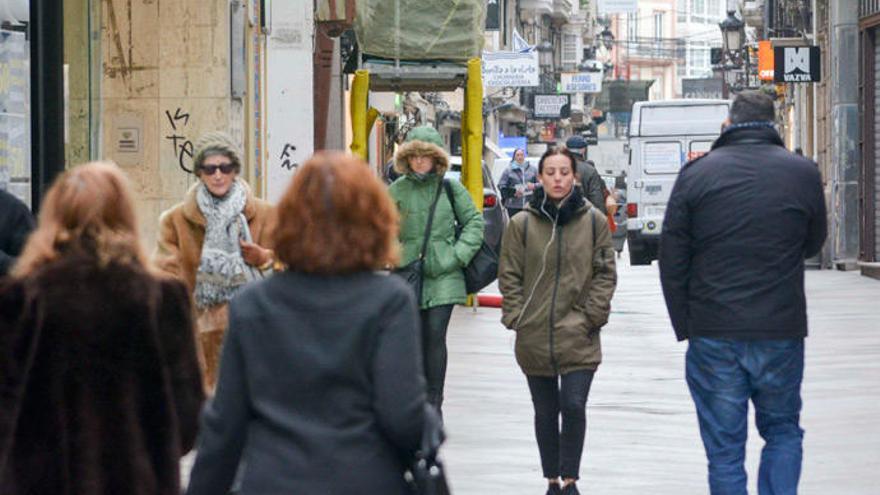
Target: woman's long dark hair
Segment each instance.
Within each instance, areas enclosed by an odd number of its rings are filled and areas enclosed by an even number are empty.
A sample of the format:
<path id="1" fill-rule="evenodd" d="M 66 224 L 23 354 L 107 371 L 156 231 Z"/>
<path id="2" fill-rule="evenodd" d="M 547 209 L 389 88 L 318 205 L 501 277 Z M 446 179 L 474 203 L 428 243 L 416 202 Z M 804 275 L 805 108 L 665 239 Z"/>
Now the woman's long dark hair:
<path id="1" fill-rule="evenodd" d="M 565 156 L 570 160 L 572 172 L 576 172 L 577 168 L 576 169 L 577 160 L 571 151 L 564 147 L 560 147 L 558 148 L 552 148 L 546 151 L 542 156 L 539 162 L 538 167 L 538 172 L 540 175 L 543 171 L 543 167 L 545 160 L 549 157 L 557 155 L 561 155 Z"/>

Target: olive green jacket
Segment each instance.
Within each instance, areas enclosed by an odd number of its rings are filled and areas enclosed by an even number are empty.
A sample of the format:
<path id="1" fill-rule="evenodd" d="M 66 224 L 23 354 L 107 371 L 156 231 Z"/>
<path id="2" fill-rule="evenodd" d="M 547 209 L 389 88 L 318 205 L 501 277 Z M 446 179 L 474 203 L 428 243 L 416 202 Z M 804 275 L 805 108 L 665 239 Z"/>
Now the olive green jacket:
<path id="1" fill-rule="evenodd" d="M 615 257 L 606 216 L 584 199 L 577 187 L 558 211 L 549 201 L 543 203 L 544 193 L 539 189 L 523 214 L 516 215 L 511 219 L 502 241 L 499 271 L 499 286 L 503 295 L 502 324 L 516 332 L 515 354 L 519 365 L 525 374 L 532 376 L 553 376 L 585 369 L 595 370 L 601 362 L 600 328 L 607 323 L 611 301 L 616 285 Z M 554 236 L 553 217 L 559 218 Z"/>
<path id="2" fill-rule="evenodd" d="M 455 209 L 454 213 L 445 191 L 441 190 L 434 217 L 425 260 L 425 267 L 420 308 L 424 309 L 444 305 L 465 303 L 467 298 L 463 268 L 467 266 L 482 244 L 484 224 L 483 216 L 475 207 L 469 193 L 458 180 L 449 180 L 452 187 Z M 396 168 L 405 173 L 389 187 L 389 192 L 396 204 L 400 215 L 401 267 L 417 259 L 422 246 L 430 208 L 448 166 L 445 154 L 436 146 L 418 140 L 402 145 L 397 155 Z M 429 154 L 441 153 L 435 157 L 435 172 L 424 178 L 419 178 L 408 169 L 407 157 L 414 153 Z M 455 239 L 455 226 L 456 216 L 462 223 L 462 229 L 459 239 Z"/>

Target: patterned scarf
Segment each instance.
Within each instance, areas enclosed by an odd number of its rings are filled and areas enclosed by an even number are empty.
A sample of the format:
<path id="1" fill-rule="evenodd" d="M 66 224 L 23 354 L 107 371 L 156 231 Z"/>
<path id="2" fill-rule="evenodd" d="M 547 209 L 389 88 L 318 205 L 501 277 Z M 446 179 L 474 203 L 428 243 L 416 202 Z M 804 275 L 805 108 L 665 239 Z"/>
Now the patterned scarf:
<path id="1" fill-rule="evenodd" d="M 196 275 L 195 302 L 200 309 L 227 302 L 234 296 L 238 289 L 251 280 L 251 271 L 242 257 L 239 241 L 245 237 L 243 230 L 249 228 L 242 220 L 242 213 L 248 196 L 244 188 L 237 179 L 223 198 L 214 197 L 204 184 L 200 184 L 196 192 L 196 198 L 199 208 L 206 220 L 206 228 L 199 267 Z"/>

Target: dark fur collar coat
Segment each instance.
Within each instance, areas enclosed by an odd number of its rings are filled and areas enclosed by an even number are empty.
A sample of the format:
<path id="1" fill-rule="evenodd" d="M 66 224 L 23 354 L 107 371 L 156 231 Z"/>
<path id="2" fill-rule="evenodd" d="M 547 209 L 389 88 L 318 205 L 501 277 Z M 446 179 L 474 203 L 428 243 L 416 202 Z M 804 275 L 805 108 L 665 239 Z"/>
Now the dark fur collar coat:
<path id="1" fill-rule="evenodd" d="M 194 446 L 198 413 L 204 398 L 196 354 L 189 297 L 182 283 L 158 279 L 139 268 L 114 264 L 102 269 L 89 256 L 68 256 L 47 265 L 25 279 L 0 283 L 0 491 L 3 495 L 66 494 L 179 495 L 179 457 Z"/>

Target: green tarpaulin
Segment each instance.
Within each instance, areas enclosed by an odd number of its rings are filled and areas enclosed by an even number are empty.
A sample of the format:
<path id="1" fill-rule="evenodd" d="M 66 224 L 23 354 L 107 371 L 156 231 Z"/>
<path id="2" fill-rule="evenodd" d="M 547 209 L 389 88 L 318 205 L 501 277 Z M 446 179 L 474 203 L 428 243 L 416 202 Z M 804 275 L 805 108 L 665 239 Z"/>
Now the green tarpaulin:
<path id="1" fill-rule="evenodd" d="M 407 60 L 443 60 L 464 61 L 480 55 L 483 45 L 483 34 L 486 12 L 486 0 L 357 0 L 355 31 L 360 48 L 364 54 L 387 58 Z"/>

